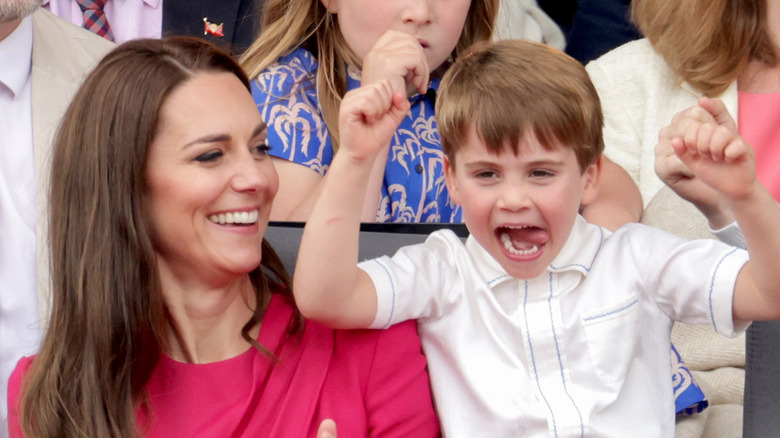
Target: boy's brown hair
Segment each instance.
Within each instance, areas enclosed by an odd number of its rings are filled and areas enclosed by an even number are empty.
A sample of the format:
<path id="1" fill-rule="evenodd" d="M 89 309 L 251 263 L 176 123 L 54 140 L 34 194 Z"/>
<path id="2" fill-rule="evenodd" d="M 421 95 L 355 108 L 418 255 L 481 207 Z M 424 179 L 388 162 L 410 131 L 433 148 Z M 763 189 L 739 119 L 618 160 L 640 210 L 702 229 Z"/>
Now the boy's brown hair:
<path id="1" fill-rule="evenodd" d="M 526 129 L 530 129 L 545 148 L 553 148 L 557 142 L 573 148 L 581 171 L 597 161 L 604 148 L 602 132 L 603 118 L 597 93 L 586 71 L 580 63 L 562 52 L 541 43 L 515 40 L 504 40 L 499 42 L 478 44 L 455 62 L 442 79 L 435 110 L 444 152 L 452 163 L 457 152 L 463 145 L 468 130 L 472 124 L 490 152 L 499 153 L 509 144 L 516 154 Z"/>

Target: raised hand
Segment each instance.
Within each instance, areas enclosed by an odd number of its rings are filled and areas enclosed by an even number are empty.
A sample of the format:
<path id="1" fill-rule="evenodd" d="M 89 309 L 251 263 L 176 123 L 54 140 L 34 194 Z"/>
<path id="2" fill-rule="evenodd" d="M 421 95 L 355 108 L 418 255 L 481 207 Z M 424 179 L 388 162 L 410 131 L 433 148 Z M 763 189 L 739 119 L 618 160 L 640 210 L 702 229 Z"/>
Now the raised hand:
<path id="1" fill-rule="evenodd" d="M 409 110 L 410 106 L 409 102 L 402 91 L 394 90 L 389 80 L 382 81 L 364 85 L 347 93 L 342 100 L 339 115 L 339 128 L 341 136 L 341 145 L 338 156 L 344 154 L 357 161 L 373 160 L 389 143 L 397 128 Z"/>
<path id="2" fill-rule="evenodd" d="M 720 101 L 714 101 L 704 98 L 699 106 L 702 110 L 693 110 L 690 115 L 686 115 L 672 125 L 679 124 L 678 134 L 671 138 L 671 145 L 675 153 L 690 171 L 703 182 L 720 193 L 732 199 L 742 198 L 753 190 L 756 183 L 755 159 L 752 147 L 739 136 L 734 122 Z"/>
<path id="3" fill-rule="evenodd" d="M 374 45 L 363 59 L 362 74 L 362 85 L 370 84 L 384 80 L 388 80 L 392 87 L 393 91 L 399 91 L 409 97 L 416 92 L 425 93 L 429 79 L 429 69 L 426 56 L 421 45 L 416 38 L 406 33 L 392 30 L 388 30 Z"/>
<path id="4" fill-rule="evenodd" d="M 699 141 L 708 148 L 712 140 L 719 142 L 726 138 L 738 138 L 736 124 L 720 100 L 701 98 L 698 105 L 689 108 L 675 115 L 670 125 L 662 129 L 659 134 L 659 142 L 655 150 L 655 170 L 659 177 L 679 195 L 697 206 L 708 218 L 712 227 L 719 228 L 728 224 L 734 220 L 733 214 L 726 206 L 725 198 L 719 192 L 696 176 L 694 171 L 676 151 L 688 150 L 687 145 L 698 150 Z M 690 161 L 696 159 L 689 151 L 684 154 Z"/>

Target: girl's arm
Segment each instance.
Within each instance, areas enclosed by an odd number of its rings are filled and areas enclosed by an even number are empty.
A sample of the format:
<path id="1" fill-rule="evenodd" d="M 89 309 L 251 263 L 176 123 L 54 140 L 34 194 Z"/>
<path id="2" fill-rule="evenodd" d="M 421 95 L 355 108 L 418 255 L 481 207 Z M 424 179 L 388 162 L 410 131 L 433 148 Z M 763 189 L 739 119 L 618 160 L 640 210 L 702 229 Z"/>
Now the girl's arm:
<path id="1" fill-rule="evenodd" d="M 374 45 L 364 58 L 361 78 L 363 87 L 383 81 L 388 81 L 392 89 L 403 91 L 408 95 L 417 92 L 424 93 L 428 84 L 429 74 L 426 56 L 419 42 L 409 34 L 390 30 L 385 33 Z M 284 160 L 275 160 L 280 182 L 280 188 L 273 207 L 271 220 L 307 221 L 316 201 L 320 197 L 328 175 L 322 176 L 304 166 Z M 361 222 L 375 222 L 380 200 L 391 137 L 390 135 L 375 156 L 371 172 L 364 182 L 366 188 L 361 215 Z"/>
<path id="2" fill-rule="evenodd" d="M 583 206 L 582 215 L 590 222 L 604 227 L 613 231 L 626 224 L 640 221 L 643 209 L 643 204 L 641 195 L 636 185 L 627 172 L 617 164 L 602 155 L 602 166 L 599 184 L 599 191 L 595 200 L 588 204 Z"/>
<path id="3" fill-rule="evenodd" d="M 322 176 L 309 168 L 300 164 L 280 158 L 272 158 L 279 178 L 279 188 L 273 204 L 270 220 L 275 221 L 287 221 L 306 222 L 311 214 L 316 201 L 320 196 L 328 175 Z M 375 222 L 380 198 L 380 194 L 386 160 L 377 159 L 371 176 L 367 185 L 366 196 L 360 221 L 365 222 Z"/>

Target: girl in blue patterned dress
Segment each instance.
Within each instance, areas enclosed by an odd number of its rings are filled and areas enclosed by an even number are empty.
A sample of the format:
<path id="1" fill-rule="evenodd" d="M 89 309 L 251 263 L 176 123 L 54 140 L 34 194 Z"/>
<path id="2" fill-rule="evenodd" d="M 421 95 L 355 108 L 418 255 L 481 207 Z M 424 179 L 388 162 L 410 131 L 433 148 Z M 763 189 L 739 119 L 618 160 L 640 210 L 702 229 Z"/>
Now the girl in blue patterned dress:
<path id="1" fill-rule="evenodd" d="M 388 78 L 396 89 L 406 90 L 411 104 L 411 110 L 375 164 L 362 218 L 366 222 L 461 222 L 461 209 L 451 201 L 444 182 L 443 157 L 433 109 L 440 76 L 454 58 L 474 42 L 491 39 L 499 0 L 268 0 L 263 13 L 262 33 L 242 58 L 242 64 L 252 78 L 252 94 L 268 126 L 268 139 L 280 181 L 279 195 L 272 210 L 272 220 L 306 221 L 339 143 L 338 109 L 342 96 L 351 89 Z"/>

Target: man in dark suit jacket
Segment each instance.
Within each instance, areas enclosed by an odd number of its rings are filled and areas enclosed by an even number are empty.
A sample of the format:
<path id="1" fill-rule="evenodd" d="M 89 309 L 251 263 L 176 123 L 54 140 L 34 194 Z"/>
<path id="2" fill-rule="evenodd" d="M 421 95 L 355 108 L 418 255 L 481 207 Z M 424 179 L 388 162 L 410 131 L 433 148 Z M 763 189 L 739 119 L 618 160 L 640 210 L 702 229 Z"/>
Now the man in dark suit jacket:
<path id="1" fill-rule="evenodd" d="M 253 42 L 259 28 L 261 10 L 264 0 L 133 0 L 118 2 L 107 0 L 104 11 L 106 20 L 117 43 L 137 38 L 153 38 L 176 35 L 191 35 L 211 41 L 237 57 Z M 44 7 L 61 17 L 79 26 L 83 25 L 83 16 L 77 0 L 43 0 Z"/>
<path id="2" fill-rule="evenodd" d="M 235 56 L 239 55 L 251 45 L 259 29 L 260 16 L 263 0 L 163 0 L 163 36 L 176 35 L 191 35 L 200 37 L 212 42 L 225 49 Z M 222 35 L 206 32 L 204 26 L 209 24 L 215 27 L 222 25 Z"/>

